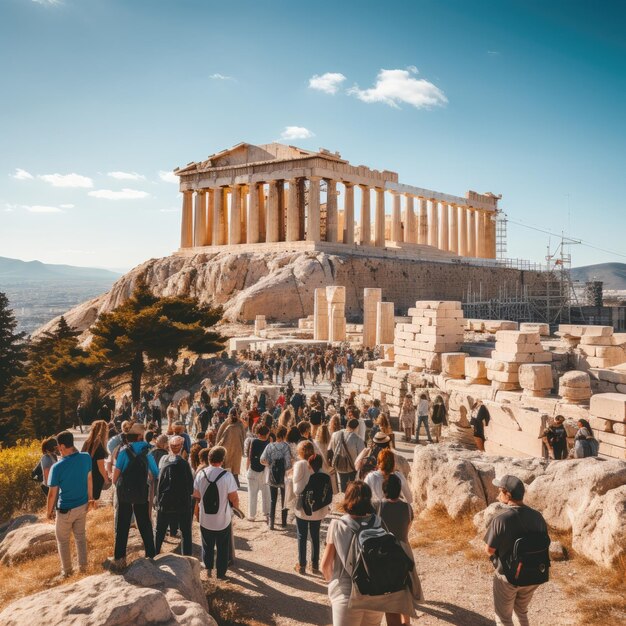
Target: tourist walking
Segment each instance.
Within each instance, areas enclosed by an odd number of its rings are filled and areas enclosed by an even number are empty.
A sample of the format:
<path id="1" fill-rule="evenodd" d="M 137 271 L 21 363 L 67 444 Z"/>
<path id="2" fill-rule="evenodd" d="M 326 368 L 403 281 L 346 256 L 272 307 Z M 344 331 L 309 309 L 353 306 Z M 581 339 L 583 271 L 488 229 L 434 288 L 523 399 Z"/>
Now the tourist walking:
<path id="1" fill-rule="evenodd" d="M 200 524 L 202 547 L 202 558 L 210 578 L 215 565 L 218 579 L 226 579 L 226 575 L 231 547 L 232 519 L 232 507 L 239 508 L 238 486 L 232 473 L 223 468 L 227 450 L 221 446 L 215 446 L 208 452 L 209 467 L 198 471 L 194 481 L 195 518 Z"/>
<path id="2" fill-rule="evenodd" d="M 419 445 L 419 438 L 422 424 L 424 425 L 427 437 L 429 443 L 433 443 L 429 426 L 429 405 L 428 396 L 424 393 L 422 393 L 418 402 L 417 409 L 418 420 L 417 423 L 415 439 L 415 443 Z"/>
<path id="3" fill-rule="evenodd" d="M 431 416 L 431 420 L 433 424 L 433 432 L 436 443 L 440 442 L 442 427 L 448 425 L 446 417 L 447 413 L 444 401 L 441 395 L 436 396 L 436 397 L 432 407 Z"/>
<path id="4" fill-rule="evenodd" d="M 403 485 L 398 475 L 392 473 L 382 482 L 383 499 L 377 503 L 377 512 L 387 530 L 395 536 L 409 558 L 413 561 L 414 565 L 411 575 L 411 590 L 414 602 L 418 603 L 424 600 L 421 584 L 414 561 L 413 552 L 409 543 L 408 533 L 414 516 L 410 503 L 400 498 Z M 385 613 L 387 626 L 399 626 L 403 624 L 410 624 L 410 615 L 403 615 L 399 613 Z"/>
<path id="5" fill-rule="evenodd" d="M 296 509 L 295 513 L 298 545 L 298 561 L 295 566 L 295 571 L 302 575 L 306 573 L 307 557 L 307 546 L 309 534 L 311 539 L 311 570 L 313 574 L 321 574 L 319 568 L 320 546 L 320 530 L 321 522 L 327 515 L 333 495 L 330 477 L 321 471 L 323 463 L 321 455 L 315 453 L 313 444 L 309 441 L 302 441 L 298 446 L 298 459 L 293 468 L 293 487 L 296 498 Z"/>
<path id="6" fill-rule="evenodd" d="M 406 394 L 401 407 L 399 416 L 401 427 L 404 433 L 404 441 L 409 443 L 413 439 L 416 420 L 416 408 L 413 402 L 411 394 Z"/>
<path id="7" fill-rule="evenodd" d="M 256 436 L 250 443 L 247 459 L 248 503 L 248 519 L 253 522 L 256 517 L 259 492 L 261 494 L 262 512 L 265 521 L 269 522 L 270 506 L 270 489 L 265 478 L 265 467 L 261 462 L 261 457 L 267 446 L 270 445 L 269 436 L 270 431 L 268 427 L 264 425 L 257 426 Z"/>
<path id="8" fill-rule="evenodd" d="M 244 442 L 246 434 L 246 428 L 243 423 L 238 417 L 236 409 L 231 409 L 228 418 L 220 428 L 216 439 L 217 445 L 225 448 L 226 452 L 225 467 L 232 473 L 237 484 L 239 487 L 239 476 L 243 454 Z"/>
<path id="9" fill-rule="evenodd" d="M 577 423 L 578 429 L 575 436 L 574 455 L 575 458 L 584 458 L 594 456 L 598 456 L 598 441 L 595 439 L 593 431 L 589 423 L 586 419 L 580 419 Z"/>
<path id="10" fill-rule="evenodd" d="M 281 497 L 281 525 L 285 528 L 287 521 L 288 510 L 286 506 L 285 493 L 285 486 L 286 474 L 292 465 L 292 458 L 289 444 L 285 440 L 288 431 L 284 426 L 280 426 L 276 432 L 276 442 L 269 444 L 262 453 L 260 460 L 261 464 L 268 467 L 268 481 L 270 492 L 270 500 L 269 526 L 270 530 L 274 530 L 274 524 L 279 492 Z"/>
<path id="11" fill-rule="evenodd" d="M 534 593 L 539 585 L 548 580 L 549 566 L 548 550 L 550 542 L 545 521 L 541 513 L 523 504 L 525 487 L 520 479 L 512 475 L 506 475 L 501 478 L 493 480 L 493 484 L 499 488 L 498 500 L 507 506 L 507 510 L 493 518 L 484 537 L 486 549 L 496 569 L 493 581 L 493 592 L 496 621 L 497 626 L 513 626 L 512 614 L 516 614 L 520 626 L 529 626 L 528 608 Z M 526 560 L 526 554 L 532 555 L 531 559 Z"/>
<path id="12" fill-rule="evenodd" d="M 367 474 L 365 481 L 372 491 L 372 498 L 375 502 L 380 501 L 384 498 L 382 486 L 384 481 L 391 475 L 396 475 L 401 483 L 401 491 L 402 495 L 407 502 L 411 503 L 413 498 L 411 491 L 404 475 L 395 469 L 395 457 L 393 452 L 389 449 L 384 449 L 379 452 L 377 460 L 377 469 Z"/>
<path id="13" fill-rule="evenodd" d="M 55 531 L 61 566 L 61 578 L 69 577 L 73 573 L 70 541 L 73 534 L 76 547 L 79 572 L 84 572 L 88 567 L 86 533 L 86 519 L 88 510 L 95 506 L 92 489 L 92 460 L 88 453 L 79 452 L 75 447 L 73 433 L 63 430 L 56 438 L 61 459 L 51 466 L 48 478 L 49 489 L 47 499 L 47 519 L 55 521 Z"/>
<path id="14" fill-rule="evenodd" d="M 109 429 L 107 422 L 100 420 L 95 420 L 92 424 L 89 434 L 82 447 L 82 452 L 87 452 L 90 456 L 92 460 L 92 470 L 93 500 L 99 501 L 103 489 L 108 489 L 111 485 L 110 476 L 106 469 L 105 464 L 108 455 L 107 446 Z"/>
<path id="15" fill-rule="evenodd" d="M 484 452 L 485 448 L 484 446 L 486 437 L 485 436 L 484 427 L 489 424 L 490 418 L 489 411 L 480 400 L 477 400 L 472 407 L 470 425 L 473 430 L 473 435 L 476 447 L 480 451 Z"/>
<path id="16" fill-rule="evenodd" d="M 365 447 L 364 441 L 357 435 L 356 431 L 359 426 L 359 419 L 352 418 L 348 422 L 345 429 L 333 433 L 331 437 L 330 448 L 332 452 L 332 466 L 338 474 L 341 491 L 345 493 L 348 483 L 356 479 L 356 468 L 355 463 L 356 459 Z"/>
<path id="17" fill-rule="evenodd" d="M 155 554 L 154 538 L 150 515 L 148 479 L 150 474 L 156 481 L 159 471 L 153 456 L 149 456 L 150 446 L 143 439 L 145 428 L 143 424 L 135 423 L 130 429 L 126 437 L 128 443 L 118 453 L 113 474 L 113 483 L 116 487 L 118 507 L 115 522 L 115 539 L 114 560 L 110 565 L 113 570 L 123 569 L 126 565 L 126 553 L 131 521 L 133 514 L 143 542 L 146 558 L 153 558 Z"/>
<path id="18" fill-rule="evenodd" d="M 192 556 L 192 500 L 194 479 L 190 465 L 181 455 L 184 444 L 183 438 L 174 435 L 169 441 L 169 454 L 162 456 L 159 465 L 159 476 L 156 491 L 156 499 L 157 514 L 155 538 L 155 552 L 159 555 L 168 527 L 180 528 L 182 538 L 182 555 Z"/>

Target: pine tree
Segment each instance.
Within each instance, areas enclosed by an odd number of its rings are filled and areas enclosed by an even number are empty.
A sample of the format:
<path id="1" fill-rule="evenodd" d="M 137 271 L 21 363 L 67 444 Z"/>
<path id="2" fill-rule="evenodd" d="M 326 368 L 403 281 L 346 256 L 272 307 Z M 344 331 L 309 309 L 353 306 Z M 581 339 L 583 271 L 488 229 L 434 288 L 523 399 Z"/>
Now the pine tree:
<path id="1" fill-rule="evenodd" d="M 100 364 L 102 377 L 109 379 L 128 375 L 133 401 L 140 400 L 142 378 L 146 370 L 146 361 L 152 360 L 160 363 L 177 359 L 182 349 L 187 349 L 198 354 L 215 352 L 223 349 L 223 338 L 211 329 L 221 318 L 221 310 L 202 305 L 195 298 L 181 297 L 156 297 L 142 279 L 137 284 L 130 298 L 114 311 L 102 314 L 92 328 L 93 340 L 89 350 L 91 358 Z"/>
<path id="2" fill-rule="evenodd" d="M 26 334 L 22 332 L 15 332 L 17 327 L 17 321 L 12 310 L 9 307 L 9 302 L 7 297 L 4 293 L 0 292 L 0 398 L 2 398 L 14 378 L 22 373 L 23 363 L 25 355 L 23 341 Z"/>

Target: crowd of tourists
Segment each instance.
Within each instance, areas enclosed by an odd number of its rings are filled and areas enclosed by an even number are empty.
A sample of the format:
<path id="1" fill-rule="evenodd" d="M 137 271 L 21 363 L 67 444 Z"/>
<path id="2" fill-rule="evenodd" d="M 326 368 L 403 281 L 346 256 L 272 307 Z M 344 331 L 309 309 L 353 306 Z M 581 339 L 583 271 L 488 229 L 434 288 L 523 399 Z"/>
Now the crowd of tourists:
<path id="1" fill-rule="evenodd" d="M 318 392 L 306 396 L 302 385 L 293 387 L 302 359 L 296 355 L 280 354 L 280 369 L 268 359 L 263 367 L 281 375 L 285 365 L 289 376 L 275 399 L 259 386 L 254 393 L 243 393 L 238 374 L 232 373 L 222 385 L 213 386 L 207 381 L 196 395 L 165 403 L 157 393 L 146 393 L 134 407 L 127 398 L 116 407 L 103 405 L 79 453 L 70 430 L 42 442 L 41 482 L 48 499 L 48 517 L 55 522 L 62 578 L 73 573 L 69 541 L 76 542 L 79 571 L 87 567 L 86 517 L 110 488 L 115 510 L 115 544 L 107 566 L 115 572 L 125 569 L 129 532 L 133 523 L 139 532 L 147 558 L 160 554 L 166 537 L 181 539 L 181 554 L 192 555 L 192 520 L 199 522 L 202 562 L 209 575 L 223 580 L 236 562 L 233 517 L 264 522 L 270 532 L 295 526 L 294 571 L 323 577 L 327 581 L 334 626 L 378 625 L 386 614 L 387 624 L 407 624 L 424 597 L 408 540 L 413 514 L 408 462 L 397 450 L 388 410 L 376 399 L 363 404 L 354 392 L 337 401 Z M 509 625 L 514 611 L 522 624 L 527 624 L 527 608 L 534 591 L 547 575 L 547 529 L 541 515 L 523 504 L 524 486 L 518 478 L 508 476 L 494 482 L 500 489 L 500 500 L 511 508 L 494 520 L 484 540 L 495 565 L 494 601 L 499 623 Z M 428 441 L 439 440 L 446 417 L 445 402 L 438 396 L 431 405 L 425 393 L 414 403 L 412 395 L 405 396 L 398 417 L 405 440 L 419 442 L 422 425 Z M 308 364 L 324 363 L 323 374 L 335 376 L 340 363 L 349 371 L 348 356 L 313 352 Z M 479 402 L 472 408 L 471 421 L 475 436 L 484 442 L 484 426 L 490 420 L 487 409 Z M 535 563 L 524 580 L 515 578 L 516 563 L 526 552 L 535 554 Z M 245 474 L 248 492 L 247 510 L 240 509 L 239 492 Z M 322 552 L 321 537 L 324 519 L 329 521 Z M 531 537 L 520 547 L 519 537 Z M 259 378 L 253 368 L 246 376 Z M 542 566 L 542 575 L 530 572 Z"/>

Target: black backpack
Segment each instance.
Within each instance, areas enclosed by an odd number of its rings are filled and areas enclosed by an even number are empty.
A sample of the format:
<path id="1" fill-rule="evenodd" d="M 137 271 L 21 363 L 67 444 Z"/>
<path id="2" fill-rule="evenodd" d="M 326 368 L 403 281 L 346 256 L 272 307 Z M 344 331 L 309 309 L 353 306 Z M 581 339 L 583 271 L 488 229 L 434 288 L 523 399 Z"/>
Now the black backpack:
<path id="1" fill-rule="evenodd" d="M 359 471 L 359 479 L 364 480 L 366 476 L 377 468 L 377 459 L 374 454 L 370 454 L 363 459 L 361 467 Z"/>
<path id="2" fill-rule="evenodd" d="M 395 536 L 382 527 L 374 527 L 376 516 L 372 515 L 367 524 L 360 526 L 359 530 L 354 534 L 355 563 L 352 575 L 352 582 L 362 595 L 379 596 L 404 590 L 410 583 L 410 575 L 414 568 L 414 564 L 400 544 Z"/>
<path id="3" fill-rule="evenodd" d="M 160 470 L 157 491 L 157 507 L 159 511 L 167 513 L 172 512 L 178 512 L 190 506 L 192 491 L 192 479 L 189 466 L 185 460 L 178 456 L 175 460 L 166 462 Z"/>
<path id="4" fill-rule="evenodd" d="M 218 514 L 220 507 L 219 489 L 216 483 L 226 474 L 226 470 L 222 470 L 213 481 L 210 480 L 205 470 L 204 475 L 208 482 L 207 488 L 205 490 L 202 499 L 203 507 L 205 514 Z"/>
<path id="5" fill-rule="evenodd" d="M 526 586 L 542 584 L 548 581 L 550 564 L 549 551 L 550 539 L 546 531 L 527 532 L 515 540 L 512 552 L 501 561 L 505 575 L 509 583 L 516 586 Z M 520 521 L 523 525 L 522 518 L 518 510 L 514 509 Z"/>
<path id="6" fill-rule="evenodd" d="M 284 486 L 286 469 L 284 456 L 280 456 L 271 463 L 269 470 L 269 485 L 276 487 L 280 487 Z"/>
<path id="7" fill-rule="evenodd" d="M 42 465 L 40 461 L 33 469 L 31 472 L 31 479 L 36 482 L 43 483 L 44 477 Z"/>
<path id="8" fill-rule="evenodd" d="M 147 455 L 149 451 L 148 447 L 143 448 L 139 454 L 136 454 L 131 445 L 127 445 L 124 449 L 128 457 L 128 463 L 117 482 L 117 494 L 119 502 L 129 504 L 140 504 L 148 501 L 148 466 Z"/>
<path id="9" fill-rule="evenodd" d="M 310 477 L 304 490 L 301 495 L 302 511 L 307 515 L 311 515 L 315 512 L 332 503 L 333 497 L 331 480 L 329 476 L 322 472 L 314 472 Z"/>

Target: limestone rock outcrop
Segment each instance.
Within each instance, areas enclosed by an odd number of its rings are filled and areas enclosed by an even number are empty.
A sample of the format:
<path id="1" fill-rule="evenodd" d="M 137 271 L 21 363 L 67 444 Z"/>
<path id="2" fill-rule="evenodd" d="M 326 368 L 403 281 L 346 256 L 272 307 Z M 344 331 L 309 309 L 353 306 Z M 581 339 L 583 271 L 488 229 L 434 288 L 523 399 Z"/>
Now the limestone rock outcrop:
<path id="1" fill-rule="evenodd" d="M 550 462 L 536 458 L 517 459 L 499 456 L 490 456 L 449 445 L 435 445 L 415 448 L 411 480 L 416 512 L 442 506 L 452 518 L 474 513 L 474 523 L 481 539 L 492 517 L 500 511 L 501 505 L 496 502 L 497 490 L 492 484 L 492 480 L 505 474 L 517 475 L 526 485 L 525 503 L 542 512 L 548 524 L 555 529 L 572 532 L 572 545 L 575 551 L 603 566 L 610 567 L 626 554 L 626 462 L 595 458 Z"/>
<path id="2" fill-rule="evenodd" d="M 60 586 L 13 602 L 0 613 L 0 623 L 4 626 L 48 626 L 52 624 L 69 624 L 97 626 L 147 625 L 176 626 L 216 626 L 215 620 L 209 615 L 199 576 L 199 563 L 190 558 L 173 555 L 162 555 L 149 565 L 143 564 L 144 558 L 132 565 L 124 576 L 107 573 L 87 577 L 73 584 Z M 139 575 L 145 575 L 147 580 L 137 581 Z"/>
<path id="3" fill-rule="evenodd" d="M 36 557 L 56 551 L 57 547 L 54 524 L 45 523 L 27 523 L 17 527 L 6 534 L 0 545 L 0 563 L 4 565 L 11 565 L 23 560 Z"/>

